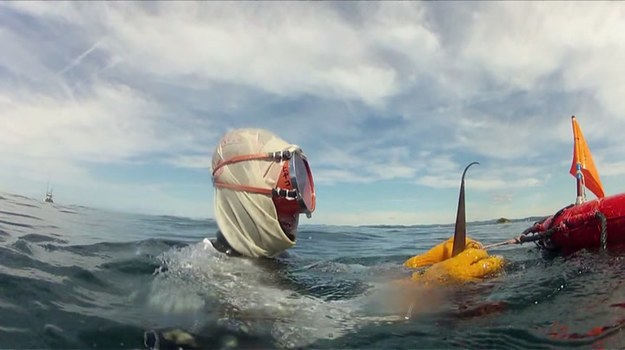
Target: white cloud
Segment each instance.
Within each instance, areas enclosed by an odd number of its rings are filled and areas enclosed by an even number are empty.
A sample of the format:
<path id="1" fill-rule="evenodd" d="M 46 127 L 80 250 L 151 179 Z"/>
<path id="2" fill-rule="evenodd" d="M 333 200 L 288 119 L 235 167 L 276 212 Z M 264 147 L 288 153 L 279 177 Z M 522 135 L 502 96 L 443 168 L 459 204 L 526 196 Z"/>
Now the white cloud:
<path id="1" fill-rule="evenodd" d="M 198 168 L 205 169 L 209 172 L 212 167 L 212 156 L 190 156 L 184 155 L 169 159 L 167 162 L 177 167 L 188 168 Z"/>
<path id="2" fill-rule="evenodd" d="M 504 168 L 499 168 L 497 163 L 487 165 L 483 164 L 468 171 L 465 180 L 465 185 L 473 190 L 488 191 L 538 187 L 551 177 L 547 174 L 538 174 L 538 168 L 529 166 L 523 167 L 509 165 Z M 459 188 L 461 183 L 462 169 L 454 171 L 448 171 L 438 172 L 418 177 L 415 181 L 416 184 L 439 189 L 452 188 Z"/>
<path id="3" fill-rule="evenodd" d="M 138 16 L 133 12 L 144 12 L 137 7 L 131 11 L 109 10 L 108 42 L 112 51 L 126 52 L 126 64 L 133 68 L 146 71 L 150 74 L 167 76 L 198 75 L 206 78 L 248 85 L 279 95 L 312 94 L 329 97 L 360 98 L 367 103 L 378 104 L 396 89 L 395 74 L 392 67 L 368 59 L 363 41 L 358 39 L 358 32 L 337 20 L 337 15 L 322 5 L 318 6 L 307 4 L 268 4 L 250 9 L 248 5 L 205 3 L 195 6 L 201 17 L 192 15 L 183 5 L 159 3 L 155 10 L 156 15 Z M 315 6 L 314 16 L 310 16 L 311 6 Z M 191 48 L 193 54 L 183 54 Z"/>
<path id="4" fill-rule="evenodd" d="M 601 176 L 614 176 L 625 175 L 625 161 L 620 161 L 616 162 L 610 162 L 604 165 L 599 172 Z"/>
<path id="5" fill-rule="evenodd" d="M 570 114 L 578 115 L 603 176 L 614 177 L 624 172 L 620 131 L 625 125 L 625 88 L 620 80 L 625 72 L 625 5 L 618 2 L 550 3 L 487 2 L 452 4 L 436 2 L 315 3 L 113 2 L 88 3 L 0 2 L 0 114 L 3 167 L 24 175 L 42 164 L 61 164 L 82 183 L 105 184 L 90 178 L 89 163 L 114 164 L 142 161 L 172 166 L 179 170 L 209 167 L 214 144 L 223 132 L 233 127 L 258 126 L 270 128 L 291 142 L 304 144 L 319 186 L 347 183 L 372 185 L 379 181 L 413 182 L 433 189 L 458 188 L 463 164 L 479 159 L 480 170 L 473 169 L 466 182 L 476 189 L 506 201 L 506 189 L 533 189 L 545 191 L 554 168 L 567 164 L 571 148 Z"/>
<path id="6" fill-rule="evenodd" d="M 331 4 L 290 3 L 266 3 L 262 5 L 210 3 L 183 4 L 156 3 L 148 5 L 135 3 L 103 3 L 90 6 L 53 6 L 43 3 L 5 5 L 44 19 L 67 22 L 89 29 L 85 32 L 99 42 L 101 49 L 122 58 L 126 67 L 153 75 L 172 77 L 190 75 L 253 86 L 279 95 L 312 94 L 327 97 L 356 98 L 375 106 L 381 106 L 387 97 L 397 92 L 400 81 L 395 67 L 384 59 L 384 50 L 407 57 L 413 64 L 424 63 L 430 55 L 414 53 L 432 53 L 438 49 L 437 37 L 416 20 L 423 16 L 420 3 L 406 4 L 395 7 L 377 6 L 365 15 L 373 17 L 360 25 L 344 21 Z"/>
<path id="7" fill-rule="evenodd" d="M 129 87 L 121 85 L 102 84 L 95 85 L 93 93 L 76 101 L 38 93 L 28 94 L 24 91 L 20 96 L 6 98 L 0 101 L 0 120 L 7 122 L 3 132 L 7 135 L 0 139 L 1 148 L 18 152 L 24 156 L 62 158 L 88 160 L 96 162 L 130 157 L 164 149 L 171 145 L 159 139 L 159 109 L 157 105 Z"/>

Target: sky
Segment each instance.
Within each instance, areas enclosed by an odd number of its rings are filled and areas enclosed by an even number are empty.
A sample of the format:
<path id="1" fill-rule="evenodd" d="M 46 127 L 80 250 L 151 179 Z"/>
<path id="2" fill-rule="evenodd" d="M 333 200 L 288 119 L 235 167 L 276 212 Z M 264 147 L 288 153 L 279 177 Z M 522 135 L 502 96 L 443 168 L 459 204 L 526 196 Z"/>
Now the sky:
<path id="1" fill-rule="evenodd" d="M 607 195 L 624 191 L 625 151 L 625 2 L 53 2 L 0 2 L 0 191 L 43 199 L 49 181 L 56 202 L 131 212 L 213 219 L 213 190 L 209 168 L 213 151 L 223 134 L 238 127 L 267 128 L 287 141 L 301 146 L 309 159 L 316 185 L 317 207 L 311 219 L 302 218 L 301 224 L 369 225 L 409 225 L 454 223 L 462 170 L 474 160 L 481 163 L 467 171 L 466 186 L 467 221 L 548 215 L 575 201 L 575 180 L 568 172 L 572 157 L 571 116 L 575 114 L 591 149 Z"/>

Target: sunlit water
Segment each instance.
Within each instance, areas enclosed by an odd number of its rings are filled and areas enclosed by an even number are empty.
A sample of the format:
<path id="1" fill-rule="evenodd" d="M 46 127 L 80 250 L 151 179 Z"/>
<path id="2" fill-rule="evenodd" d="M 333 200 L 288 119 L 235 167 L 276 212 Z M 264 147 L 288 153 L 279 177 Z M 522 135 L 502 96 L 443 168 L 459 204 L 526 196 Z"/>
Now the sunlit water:
<path id="1" fill-rule="evenodd" d="M 450 237 L 453 226 L 388 226 L 362 227 L 301 225 L 297 244 L 286 256 L 271 260 L 252 260 L 223 256 L 202 240 L 213 237 L 217 227 L 212 220 L 192 220 L 187 218 L 116 213 L 82 207 L 43 203 L 39 200 L 0 193 L 0 348 L 146 348 L 152 346 L 194 348 L 513 348 L 621 347 L 625 342 L 622 330 L 625 317 L 625 271 L 620 252 L 580 252 L 569 257 L 545 256 L 531 244 L 501 247 L 490 252 L 507 258 L 506 272 L 482 282 L 453 287 L 426 287 L 396 283 L 410 275 L 401 262 Z M 507 240 L 532 224 L 528 220 L 505 224 L 487 223 L 468 225 L 469 235 L 485 244 Z M 167 333 L 179 336 L 174 342 L 165 342 Z"/>

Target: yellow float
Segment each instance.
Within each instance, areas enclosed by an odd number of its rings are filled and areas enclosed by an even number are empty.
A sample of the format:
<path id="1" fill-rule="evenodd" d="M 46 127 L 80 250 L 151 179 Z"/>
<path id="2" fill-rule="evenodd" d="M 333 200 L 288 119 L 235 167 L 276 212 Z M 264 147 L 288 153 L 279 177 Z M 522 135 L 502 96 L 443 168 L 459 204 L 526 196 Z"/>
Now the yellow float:
<path id="1" fill-rule="evenodd" d="M 405 261 L 404 266 L 420 270 L 413 273 L 411 280 L 427 284 L 438 283 L 461 283 L 479 280 L 495 274 L 502 270 L 505 260 L 500 256 L 492 256 L 483 248 L 482 244 L 466 236 L 466 222 L 464 192 L 464 179 L 467 171 L 472 165 L 480 163 L 473 162 L 465 168 L 462 176 L 454 236 L 447 240 L 435 246 L 426 252 L 415 256 Z"/>

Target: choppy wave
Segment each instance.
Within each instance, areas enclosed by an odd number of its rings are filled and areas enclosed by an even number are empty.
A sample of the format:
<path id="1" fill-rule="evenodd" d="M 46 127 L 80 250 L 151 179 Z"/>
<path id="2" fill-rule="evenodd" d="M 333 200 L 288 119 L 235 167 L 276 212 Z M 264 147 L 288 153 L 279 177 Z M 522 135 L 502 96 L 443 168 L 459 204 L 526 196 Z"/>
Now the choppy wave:
<path id="1" fill-rule="evenodd" d="M 395 283 L 409 274 L 400 264 L 407 258 L 449 237 L 452 226 L 380 226 L 352 227 L 321 225 L 301 226 L 297 245 L 283 258 L 254 260 L 228 257 L 214 251 L 205 238 L 215 234 L 215 221 L 176 217 L 115 213 L 91 208 L 44 203 L 25 197 L 2 193 L 0 200 L 0 348 L 361 348 L 555 348 L 622 347 L 625 320 L 625 275 L 622 252 L 595 253 L 583 252 L 568 257 L 544 256 L 531 245 L 503 247 L 492 251 L 507 258 L 506 272 L 482 283 L 432 289 Z M 491 222 L 469 225 L 469 235 L 487 244 L 519 234 L 529 223 L 515 222 L 502 225 Z"/>

